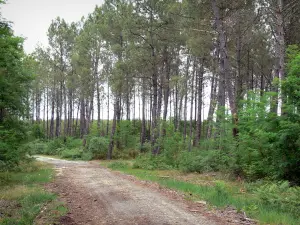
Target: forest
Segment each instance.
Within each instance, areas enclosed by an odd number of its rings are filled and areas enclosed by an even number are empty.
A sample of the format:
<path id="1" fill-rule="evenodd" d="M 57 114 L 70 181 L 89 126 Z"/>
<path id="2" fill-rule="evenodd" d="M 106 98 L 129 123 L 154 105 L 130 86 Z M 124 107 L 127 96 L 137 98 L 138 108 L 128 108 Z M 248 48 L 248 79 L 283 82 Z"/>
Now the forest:
<path id="1" fill-rule="evenodd" d="M 236 1 L 214 0 L 105 0 L 103 4 L 98 6 L 88 15 L 82 15 L 82 20 L 69 23 L 59 17 L 53 19 L 48 29 L 48 46 L 37 46 L 33 54 L 26 54 L 22 47 L 24 39 L 14 36 L 12 25 L 1 17 L 0 26 L 0 171 L 16 170 L 21 162 L 28 161 L 30 154 L 54 155 L 69 159 L 85 160 L 100 159 L 134 159 L 133 167 L 148 170 L 166 170 L 173 169 L 185 172 L 225 172 L 234 178 L 252 182 L 266 180 L 278 184 L 287 183 L 290 189 L 300 184 L 300 3 L 296 0 L 248 0 Z M 293 204 L 293 211 L 299 207 L 299 195 Z"/>

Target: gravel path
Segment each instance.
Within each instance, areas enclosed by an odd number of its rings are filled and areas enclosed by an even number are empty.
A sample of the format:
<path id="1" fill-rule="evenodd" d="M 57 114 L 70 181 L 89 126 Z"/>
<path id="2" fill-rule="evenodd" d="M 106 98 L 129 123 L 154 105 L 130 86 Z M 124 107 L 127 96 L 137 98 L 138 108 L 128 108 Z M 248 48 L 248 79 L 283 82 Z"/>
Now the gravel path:
<path id="1" fill-rule="evenodd" d="M 101 167 L 94 162 L 69 161 L 39 156 L 36 156 L 37 160 L 46 162 L 54 165 L 57 171 L 57 176 L 50 188 L 59 194 L 62 200 L 67 202 L 69 210 L 69 214 L 61 219 L 61 224 L 89 224 L 94 225 L 98 224 L 113 225 L 172 225 L 176 224 L 191 225 L 209 224 L 213 225 L 217 223 L 201 214 L 188 211 L 185 202 L 176 201 L 150 188 L 140 186 L 129 180 L 117 175 L 105 168 Z"/>

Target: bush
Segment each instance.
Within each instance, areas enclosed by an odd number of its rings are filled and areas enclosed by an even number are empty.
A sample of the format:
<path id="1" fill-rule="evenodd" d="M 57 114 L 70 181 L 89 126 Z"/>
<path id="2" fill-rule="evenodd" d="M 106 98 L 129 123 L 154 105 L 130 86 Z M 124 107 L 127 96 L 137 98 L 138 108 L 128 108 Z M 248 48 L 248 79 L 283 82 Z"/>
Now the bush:
<path id="1" fill-rule="evenodd" d="M 59 138 L 52 140 L 48 142 L 47 147 L 45 154 L 50 155 L 58 155 L 58 154 L 62 149 L 63 147 L 64 149 L 64 144 L 63 139 Z"/>
<path id="2" fill-rule="evenodd" d="M 82 156 L 83 151 L 81 149 L 77 148 L 72 148 L 74 149 L 65 149 L 60 152 L 60 156 L 63 158 L 70 159 L 80 159 Z"/>
<path id="3" fill-rule="evenodd" d="M 109 142 L 109 141 L 107 138 L 103 137 L 94 137 L 90 139 L 88 146 L 88 152 L 92 153 L 94 159 L 104 159 L 106 158 Z"/>
<path id="4" fill-rule="evenodd" d="M 279 209 L 280 211 L 289 212 L 297 216 L 299 215 L 300 207 L 300 187 L 290 187 L 288 182 L 287 181 L 283 181 L 281 182 L 273 183 L 269 183 L 265 184 L 260 187 L 255 191 L 258 195 L 261 201 L 265 204 Z"/>
<path id="5" fill-rule="evenodd" d="M 172 122 L 167 128 L 167 135 L 161 140 L 162 144 L 162 149 L 161 153 L 163 157 L 165 164 L 169 165 L 171 167 L 178 167 L 179 162 L 180 158 L 180 152 L 185 151 L 187 150 L 187 146 L 183 139 L 182 135 L 178 132 L 174 132 L 174 126 Z"/>
<path id="6" fill-rule="evenodd" d="M 203 150 L 199 151 L 199 150 L 196 152 L 182 152 L 180 156 L 179 167 L 179 169 L 185 172 L 200 172 L 198 173 L 206 172 L 224 170 L 229 170 L 233 162 L 232 158 L 223 151 L 219 150 Z"/>
<path id="7" fill-rule="evenodd" d="M 90 152 L 83 151 L 81 157 L 81 159 L 85 161 L 89 161 L 93 159 L 93 154 Z"/>
<path id="8" fill-rule="evenodd" d="M 164 156 L 160 155 L 156 156 L 151 155 L 151 153 L 149 154 L 141 155 L 138 157 L 136 159 L 133 165 L 133 168 L 137 168 L 151 170 L 157 169 L 160 170 L 165 170 L 172 169 L 173 167 L 165 163 L 165 159 Z"/>
<path id="9" fill-rule="evenodd" d="M 32 135 L 35 139 L 41 139 L 45 138 L 45 136 L 44 132 L 42 128 L 39 124 L 34 124 L 31 129 Z"/>
<path id="10" fill-rule="evenodd" d="M 129 148 L 135 148 L 137 140 L 135 135 L 134 134 L 134 130 L 132 122 L 130 121 L 124 120 L 126 121 L 119 121 L 121 122 L 117 125 L 114 140 L 118 148 L 121 150 Z"/>
<path id="11" fill-rule="evenodd" d="M 78 148 L 79 148 L 83 146 L 83 141 L 82 139 L 78 139 L 70 137 L 69 136 L 66 140 L 65 146 L 69 149 Z"/>
<path id="12" fill-rule="evenodd" d="M 135 148 L 140 149 L 140 152 L 145 153 L 150 153 L 151 151 L 151 143 L 149 142 L 145 142 L 142 146 L 139 142 L 138 144 L 139 145 Z"/>
<path id="13" fill-rule="evenodd" d="M 139 154 L 139 151 L 134 149 L 128 149 L 120 150 L 115 148 L 113 152 L 113 159 L 132 159 L 136 158 Z"/>
<path id="14" fill-rule="evenodd" d="M 39 140 L 35 140 L 35 141 L 30 142 L 23 145 L 22 147 L 24 150 L 25 151 L 32 155 L 35 154 L 46 154 L 47 150 L 47 145 L 46 143 Z"/>
<path id="15" fill-rule="evenodd" d="M 13 118 L 2 121 L 0 125 L 0 171 L 2 170 L 6 171 L 12 169 L 18 165 L 20 161 L 22 161 L 27 158 L 27 152 L 20 146 L 28 139 L 27 132 L 27 127 L 25 123 L 16 119 L 18 118 Z"/>
<path id="16" fill-rule="evenodd" d="M 115 169 L 120 169 L 129 168 L 129 163 L 125 162 L 120 162 L 116 161 L 118 162 L 113 162 L 108 165 L 108 168 Z"/>

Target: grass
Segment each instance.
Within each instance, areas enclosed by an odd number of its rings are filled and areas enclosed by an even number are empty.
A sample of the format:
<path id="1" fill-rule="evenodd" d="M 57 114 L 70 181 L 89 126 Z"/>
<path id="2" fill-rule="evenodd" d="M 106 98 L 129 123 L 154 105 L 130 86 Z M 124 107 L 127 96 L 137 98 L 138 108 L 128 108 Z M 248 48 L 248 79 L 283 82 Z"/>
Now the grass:
<path id="1" fill-rule="evenodd" d="M 1 225 L 10 225 L 14 224 L 25 225 L 34 224 L 34 222 L 42 210 L 49 211 L 57 210 L 58 206 L 59 215 L 63 215 L 66 210 L 62 203 L 57 202 L 55 195 L 44 190 L 41 185 L 51 181 L 53 177 L 53 170 L 44 164 L 36 162 L 33 162 L 27 165 L 22 165 L 22 172 L 4 172 L 0 173 L 0 195 L 0 211 L 1 215 L 0 222 Z M 55 218 L 50 218 L 54 220 Z"/>
<path id="2" fill-rule="evenodd" d="M 114 170 L 117 170 L 137 177 L 138 179 L 151 181 L 159 183 L 161 186 L 176 190 L 184 193 L 187 199 L 195 201 L 204 200 L 208 202 L 212 206 L 223 208 L 229 205 L 234 207 L 239 211 L 244 211 L 251 218 L 258 220 L 262 224 L 278 224 L 295 225 L 300 224 L 300 220 L 299 216 L 288 212 L 284 212 L 280 209 L 272 206 L 261 201 L 256 194 L 247 190 L 246 186 L 250 185 L 238 182 L 234 182 L 222 177 L 220 174 L 211 176 L 208 174 L 198 174 L 194 173 L 190 174 L 184 174 L 175 170 L 162 171 L 156 170 L 132 169 L 132 162 L 124 161 L 115 161 L 111 162 L 101 162 L 101 164 Z"/>

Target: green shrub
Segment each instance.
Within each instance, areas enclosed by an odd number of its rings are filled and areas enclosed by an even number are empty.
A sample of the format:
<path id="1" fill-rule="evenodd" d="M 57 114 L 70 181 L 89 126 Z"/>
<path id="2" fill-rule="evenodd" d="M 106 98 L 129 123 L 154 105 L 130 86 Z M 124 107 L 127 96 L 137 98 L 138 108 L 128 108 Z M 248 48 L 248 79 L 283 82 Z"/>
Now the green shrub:
<path id="1" fill-rule="evenodd" d="M 120 169 L 129 168 L 129 163 L 125 162 L 121 162 L 117 161 L 118 162 L 113 162 L 108 165 L 109 168 L 114 169 Z"/>
<path id="2" fill-rule="evenodd" d="M 120 121 L 119 127 L 117 127 L 117 130 L 115 140 L 118 141 L 121 149 L 132 148 L 134 148 L 136 144 L 136 137 L 134 134 L 133 123 L 130 121 L 124 120 L 126 121 Z"/>
<path id="3" fill-rule="evenodd" d="M 60 152 L 60 156 L 63 158 L 70 159 L 80 159 L 82 156 L 83 151 L 81 149 L 77 148 L 72 148 L 74 149 L 65 149 Z"/>
<path id="4" fill-rule="evenodd" d="M 178 132 L 174 132 L 174 127 L 173 123 L 167 127 L 167 135 L 161 140 L 162 144 L 161 156 L 162 154 L 164 161 L 164 163 L 170 166 L 171 167 L 178 167 L 179 162 L 180 158 L 180 153 L 187 150 L 187 145 L 184 141 L 182 135 Z"/>
<path id="5" fill-rule="evenodd" d="M 41 126 L 42 125 L 36 124 L 34 124 L 31 129 L 31 133 L 34 138 L 37 139 L 41 139 L 45 138 L 45 135 L 43 130 Z"/>
<path id="6" fill-rule="evenodd" d="M 39 139 L 25 144 L 22 147 L 25 151 L 32 155 L 35 154 L 46 154 L 47 150 L 47 145 L 46 143 L 41 141 Z"/>
<path id="7" fill-rule="evenodd" d="M 45 154 L 50 155 L 58 155 L 58 154 L 62 149 L 63 147 L 64 149 L 64 144 L 63 139 L 59 138 L 52 140 L 47 143 L 47 148 Z"/>
<path id="8" fill-rule="evenodd" d="M 280 210 L 280 211 L 289 212 L 297 216 L 299 215 L 300 207 L 300 187 L 290 187 L 288 182 L 286 181 L 280 181 L 282 182 L 272 183 L 268 183 L 263 185 L 258 188 L 255 192 L 259 197 L 262 202 L 267 205 L 269 205 L 276 208 Z"/>
<path id="9" fill-rule="evenodd" d="M 143 153 L 147 153 L 151 152 L 151 143 L 149 142 L 145 142 L 142 146 L 139 142 L 138 145 L 137 144 L 136 148 L 141 150 L 139 151 Z"/>
<path id="10" fill-rule="evenodd" d="M 18 121 L 17 118 L 9 118 L 1 122 L 0 127 L 0 171 L 4 170 L 4 171 L 12 169 L 17 166 L 19 162 L 27 158 L 28 153 L 22 148 L 22 144 L 24 144 L 28 137 L 27 134 L 27 128 L 26 124 L 22 121 Z"/>
<path id="11" fill-rule="evenodd" d="M 134 149 L 128 149 L 120 150 L 115 148 L 113 152 L 113 159 L 132 159 L 136 158 L 139 154 L 139 151 Z"/>
<path id="12" fill-rule="evenodd" d="M 82 139 L 78 139 L 70 137 L 69 136 L 66 140 L 65 146 L 69 149 L 78 148 L 79 148 L 83 146 L 83 141 Z"/>
<path id="13" fill-rule="evenodd" d="M 109 141 L 107 138 L 103 137 L 94 137 L 90 139 L 88 146 L 88 151 L 93 154 L 93 158 L 96 159 L 104 159 L 106 158 L 109 142 Z"/>
<path id="14" fill-rule="evenodd" d="M 231 166 L 233 163 L 233 159 L 225 152 L 221 150 L 197 150 L 199 151 L 189 152 L 182 152 L 180 156 L 179 167 L 179 169 L 185 172 L 206 172 L 223 170 L 229 170 Z"/>
<path id="15" fill-rule="evenodd" d="M 81 155 L 81 159 L 85 161 L 89 161 L 93 159 L 93 154 L 91 152 L 83 151 Z"/>
<path id="16" fill-rule="evenodd" d="M 133 165 L 133 168 L 137 168 L 151 170 L 157 169 L 160 170 L 166 170 L 174 168 L 172 166 L 165 163 L 165 159 L 164 156 L 160 155 L 156 156 L 151 155 L 151 153 L 149 154 L 141 155 L 137 157 Z"/>

